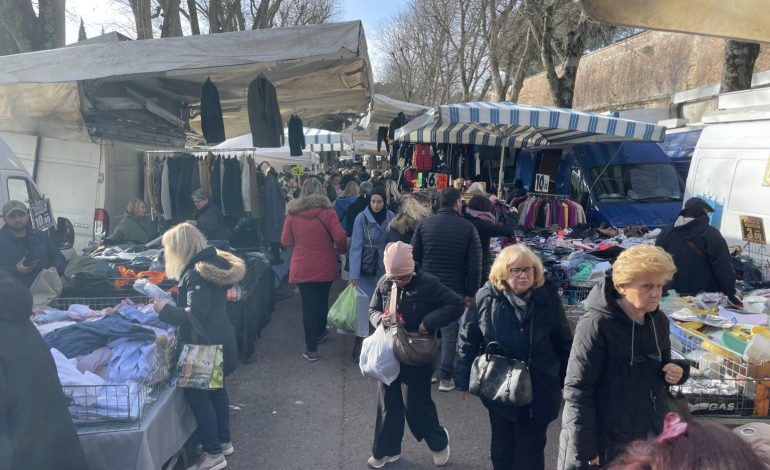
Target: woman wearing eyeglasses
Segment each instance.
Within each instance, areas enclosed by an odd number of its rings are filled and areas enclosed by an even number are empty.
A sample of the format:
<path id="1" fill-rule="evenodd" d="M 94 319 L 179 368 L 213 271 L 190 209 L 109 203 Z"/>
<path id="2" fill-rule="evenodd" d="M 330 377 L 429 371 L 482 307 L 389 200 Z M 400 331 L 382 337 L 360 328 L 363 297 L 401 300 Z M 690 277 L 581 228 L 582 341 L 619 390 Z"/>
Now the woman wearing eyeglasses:
<path id="1" fill-rule="evenodd" d="M 464 390 L 463 397 L 467 398 L 472 361 L 484 352 L 488 343 L 497 341 L 503 350 L 493 352 L 528 363 L 532 384 L 532 404 L 525 406 L 502 405 L 482 398 L 482 402 L 488 410 L 492 434 L 491 445 L 491 458 L 495 470 L 518 468 L 536 470 L 545 468 L 544 451 L 548 424 L 558 416 L 561 399 L 561 390 L 572 340 L 572 336 L 556 286 L 545 279 L 543 265 L 539 257 L 530 249 L 522 245 L 513 245 L 504 249 L 497 257 L 491 268 L 489 280 L 477 293 L 473 304 L 467 312 L 460 337 L 460 360 L 458 372 L 460 390 Z"/>
<path id="2" fill-rule="evenodd" d="M 665 414 L 672 410 L 667 387 L 685 382 L 690 374 L 686 361 L 672 361 L 668 319 L 658 308 L 664 285 L 672 279 L 675 269 L 671 256 L 659 247 L 640 245 L 624 250 L 613 265 L 612 274 L 594 287 L 586 301 L 587 311 L 578 324 L 570 357 L 564 388 L 565 407 L 563 413 L 558 468 L 566 470 L 598 468 L 608 464 L 632 441 L 657 435 L 662 431 Z"/>

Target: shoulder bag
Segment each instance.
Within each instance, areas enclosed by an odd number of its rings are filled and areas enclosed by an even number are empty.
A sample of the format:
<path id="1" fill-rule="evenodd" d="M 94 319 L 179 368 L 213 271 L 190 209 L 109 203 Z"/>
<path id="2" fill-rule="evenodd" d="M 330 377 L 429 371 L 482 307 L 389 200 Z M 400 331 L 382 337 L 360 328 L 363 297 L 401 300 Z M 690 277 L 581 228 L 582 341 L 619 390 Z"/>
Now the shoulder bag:
<path id="1" fill-rule="evenodd" d="M 360 274 L 364 276 L 371 276 L 376 275 L 379 265 L 379 250 L 373 244 L 370 234 L 369 225 L 364 214 L 364 219 L 365 229 L 369 244 L 369 246 L 364 245 L 362 248 L 361 264 L 360 269 Z"/>
<path id="2" fill-rule="evenodd" d="M 336 255 L 338 264 L 338 273 L 342 271 L 343 269 L 348 270 L 347 262 L 345 255 Z M 321 220 L 319 216 L 316 216 L 316 218 L 326 231 L 331 243 L 332 248 L 336 250 L 335 246 L 336 246 L 335 242 L 330 230 L 325 223 Z"/>
<path id="3" fill-rule="evenodd" d="M 525 406 L 532 403 L 532 386 L 529 366 L 533 342 L 533 317 L 530 321 L 529 350 L 529 356 L 526 363 L 517 359 L 509 358 L 504 348 L 496 340 L 488 343 L 483 354 L 476 357 L 471 368 L 469 392 L 483 399 L 500 404 L 514 406 Z M 498 349 L 503 351 L 504 355 L 491 354 L 492 349 Z"/>
<path id="4" fill-rule="evenodd" d="M 175 387 L 208 390 L 224 388 L 223 351 L 223 344 L 183 344 L 172 383 Z M 209 342 L 203 333 L 201 326 L 194 314 L 190 311 L 187 316 L 190 322 L 193 334 L 193 341 L 198 341 L 199 335 Z"/>
<path id="5" fill-rule="evenodd" d="M 436 337 L 436 332 L 432 335 L 422 335 L 417 332 L 409 332 L 396 321 L 392 321 L 391 333 L 393 336 L 393 349 L 396 357 L 400 363 L 413 366 L 420 366 L 433 363 L 438 355 L 439 347 L 439 343 Z M 398 289 L 395 282 L 391 289 L 391 298 L 389 304 L 391 315 L 396 314 L 397 310 Z"/>

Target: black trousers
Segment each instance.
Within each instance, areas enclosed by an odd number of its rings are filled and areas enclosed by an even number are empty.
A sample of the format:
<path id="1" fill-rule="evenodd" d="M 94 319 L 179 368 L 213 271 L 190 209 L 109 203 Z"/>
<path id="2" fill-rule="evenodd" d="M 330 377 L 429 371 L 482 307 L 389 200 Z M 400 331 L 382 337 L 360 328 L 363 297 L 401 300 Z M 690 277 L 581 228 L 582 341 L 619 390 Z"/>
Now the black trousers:
<path id="1" fill-rule="evenodd" d="M 197 425 L 197 431 L 204 451 L 210 454 L 220 454 L 222 450 L 220 445 L 231 441 L 229 426 L 229 399 L 227 391 L 223 388 L 214 390 L 185 389 L 184 394 L 194 414 Z"/>
<path id="2" fill-rule="evenodd" d="M 517 421 L 511 421 L 489 410 L 489 415 L 491 427 L 491 457 L 494 470 L 511 470 L 515 469 L 544 470 L 544 450 L 546 442 L 547 425 L 538 424 L 526 413 L 521 413 Z"/>
<path id="3" fill-rule="evenodd" d="M 297 283 L 302 300 L 303 322 L 305 336 L 306 349 L 311 352 L 316 352 L 319 337 L 322 335 L 326 328 L 329 306 L 329 293 L 332 282 L 309 282 L 307 283 Z"/>
<path id="4" fill-rule="evenodd" d="M 401 451 L 405 420 L 418 442 L 424 439 L 431 450 L 435 452 L 445 449 L 449 442 L 444 428 L 440 425 L 435 405 L 431 397 L 431 381 L 434 365 L 412 366 L 402 364 L 399 376 L 389 386 L 379 383 L 377 413 L 372 454 L 375 458 L 398 455 Z"/>

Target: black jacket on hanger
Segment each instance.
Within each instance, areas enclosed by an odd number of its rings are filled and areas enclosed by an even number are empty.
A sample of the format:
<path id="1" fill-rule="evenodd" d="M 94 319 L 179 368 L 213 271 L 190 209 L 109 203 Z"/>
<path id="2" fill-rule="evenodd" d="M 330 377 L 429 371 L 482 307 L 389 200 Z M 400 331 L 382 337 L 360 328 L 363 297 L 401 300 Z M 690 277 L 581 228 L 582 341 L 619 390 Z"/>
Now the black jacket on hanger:
<path id="1" fill-rule="evenodd" d="M 388 137 L 390 140 L 394 140 L 394 134 L 395 130 L 405 125 L 408 120 L 403 112 L 399 112 L 397 116 L 392 120 L 388 129 Z"/>
<path id="2" fill-rule="evenodd" d="M 288 134 L 290 150 L 290 156 L 302 156 L 302 151 L 306 146 L 305 138 L 303 130 L 303 123 L 300 117 L 295 114 L 291 116 L 288 122 Z"/>
<path id="3" fill-rule="evenodd" d="M 201 91 L 201 128 L 207 143 L 211 144 L 222 143 L 225 139 L 225 133 L 222 110 L 218 90 L 211 80 L 207 79 L 203 85 Z"/>
<path id="4" fill-rule="evenodd" d="M 248 89 L 248 111 L 250 128 L 254 147 L 271 148 L 281 147 L 283 142 L 283 125 L 275 88 L 272 84 L 264 75 L 260 74 L 257 78 L 250 83 Z"/>
<path id="5" fill-rule="evenodd" d="M 384 142 L 386 149 L 387 153 L 390 153 L 390 147 L 388 139 L 388 127 L 380 126 L 377 133 L 377 151 L 380 152 L 382 143 Z"/>

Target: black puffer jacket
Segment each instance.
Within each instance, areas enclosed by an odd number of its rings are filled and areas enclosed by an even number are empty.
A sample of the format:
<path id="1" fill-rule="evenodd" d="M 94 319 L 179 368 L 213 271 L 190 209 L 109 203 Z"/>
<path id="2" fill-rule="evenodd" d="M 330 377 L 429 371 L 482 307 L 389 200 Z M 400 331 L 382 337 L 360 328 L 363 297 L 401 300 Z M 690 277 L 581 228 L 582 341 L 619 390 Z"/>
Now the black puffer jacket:
<path id="1" fill-rule="evenodd" d="M 675 224 L 665 227 L 656 240 L 656 245 L 662 247 L 673 257 L 677 270 L 670 286 L 680 294 L 689 295 L 695 295 L 701 292 L 721 292 L 731 295 L 735 293 L 736 276 L 732 265 L 728 247 L 720 232 L 709 224 L 708 216 L 702 215 L 687 222 L 681 215 Z"/>
<path id="2" fill-rule="evenodd" d="M 176 307 L 166 304 L 159 314 L 160 319 L 170 324 L 182 327 L 180 333 L 181 341 L 199 344 L 223 344 L 224 372 L 226 376 L 237 368 L 238 354 L 235 333 L 226 311 L 226 294 L 229 287 L 241 281 L 245 274 L 245 263 L 235 255 L 208 247 L 193 258 L 180 276 Z M 189 318 L 192 314 L 203 331 L 194 331 Z M 190 307 L 190 312 L 185 311 Z"/>
<path id="3" fill-rule="evenodd" d="M 532 352 L 530 368 L 533 387 L 532 415 L 537 422 L 545 425 L 558 416 L 561 399 L 561 392 L 572 342 L 572 334 L 554 283 L 549 282 L 533 291 L 528 304 L 528 315 L 523 325 L 519 320 L 514 308 L 502 292 L 489 281 L 477 293 L 474 304 L 468 309 L 460 336 L 460 357 L 457 374 L 460 379 L 457 387 L 467 391 L 473 360 L 482 353 L 489 342 L 496 341 L 504 347 L 509 356 L 526 362 L 529 356 L 530 344 L 530 318 L 532 323 Z M 518 407 L 502 405 L 482 400 L 486 407 L 497 414 L 514 421 L 522 409 L 527 410 L 531 407 Z"/>
<path id="4" fill-rule="evenodd" d="M 229 240 L 231 237 L 231 233 L 225 222 L 224 217 L 220 209 L 210 201 L 200 209 L 196 209 L 194 217 L 197 223 L 197 227 L 204 235 L 209 240 Z"/>
<path id="5" fill-rule="evenodd" d="M 32 309 L 32 296 L 24 286 L 4 273 L 0 273 L 0 298 L 4 305 L 0 312 L 0 469 L 77 470 L 87 469 L 88 465 L 76 433 L 61 386 L 54 361 L 40 334 L 29 320 Z"/>
<path id="6" fill-rule="evenodd" d="M 659 433 L 662 429 L 663 416 L 672 409 L 662 368 L 667 363 L 673 362 L 685 369 L 680 384 L 689 378 L 689 366 L 683 361 L 672 361 L 668 318 L 659 310 L 646 314 L 644 326 L 637 324 L 628 317 L 617 303 L 619 296 L 609 276 L 594 287 L 586 301 L 587 312 L 578 324 L 569 360 L 564 387 L 564 406 L 558 463 L 559 470 L 586 469 L 588 461 L 599 455 L 603 464 L 609 462 L 631 441 L 647 438 L 650 433 Z"/>
<path id="7" fill-rule="evenodd" d="M 481 286 L 481 246 L 478 234 L 475 228 L 471 223 L 463 219 L 453 208 L 441 208 L 436 215 L 423 220 L 417 228 L 412 240 L 413 252 L 414 259 L 422 271 L 432 274 L 437 277 L 443 284 L 462 296 L 473 297 Z"/>
<path id="8" fill-rule="evenodd" d="M 456 320 L 463 314 L 463 303 L 460 297 L 441 283 L 436 277 L 429 274 L 418 272 L 404 288 L 399 290 L 401 299 L 398 304 L 397 311 L 403 315 L 406 330 L 412 332 L 418 331 L 420 323 L 424 324 L 428 331 L 432 333 Z M 376 327 L 380 324 L 384 309 L 390 305 L 390 299 L 392 282 L 384 275 L 378 283 L 370 304 L 370 322 Z"/>

